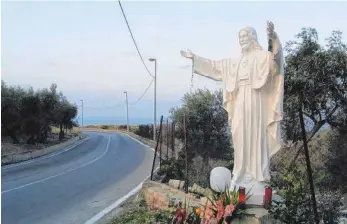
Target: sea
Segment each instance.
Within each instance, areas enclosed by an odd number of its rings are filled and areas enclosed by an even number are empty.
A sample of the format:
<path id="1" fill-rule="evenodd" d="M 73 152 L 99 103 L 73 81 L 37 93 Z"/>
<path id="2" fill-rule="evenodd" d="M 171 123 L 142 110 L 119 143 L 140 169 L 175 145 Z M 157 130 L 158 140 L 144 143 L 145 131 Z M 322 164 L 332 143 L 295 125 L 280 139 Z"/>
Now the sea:
<path id="1" fill-rule="evenodd" d="M 124 117 L 105 117 L 99 116 L 101 117 L 84 117 L 83 120 L 83 125 L 95 125 L 108 124 L 121 125 L 125 125 L 126 123 L 126 118 Z M 153 118 L 149 117 L 137 117 L 139 118 L 134 117 L 130 119 L 129 120 L 129 125 L 151 124 L 153 123 Z M 80 118 L 76 120 L 75 120 L 80 126 L 81 124 L 81 120 Z M 157 121 L 158 124 L 160 122 L 160 118 L 158 118 Z"/>

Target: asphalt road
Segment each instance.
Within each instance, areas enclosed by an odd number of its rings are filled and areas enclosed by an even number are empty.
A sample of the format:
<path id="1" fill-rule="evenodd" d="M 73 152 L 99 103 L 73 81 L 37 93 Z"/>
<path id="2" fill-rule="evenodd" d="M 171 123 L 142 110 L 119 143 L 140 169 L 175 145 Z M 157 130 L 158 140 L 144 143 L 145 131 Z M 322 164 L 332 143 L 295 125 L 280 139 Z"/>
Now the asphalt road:
<path id="1" fill-rule="evenodd" d="M 49 158 L 41 159 L 25 164 L 6 168 L 2 167 L 1 174 L 2 178 L 1 201 L 1 223 L 6 224 L 75 224 L 84 223 L 133 189 L 147 177 L 150 173 L 153 157 L 153 151 L 125 135 L 114 133 L 88 132 L 89 139 L 72 149 Z"/>

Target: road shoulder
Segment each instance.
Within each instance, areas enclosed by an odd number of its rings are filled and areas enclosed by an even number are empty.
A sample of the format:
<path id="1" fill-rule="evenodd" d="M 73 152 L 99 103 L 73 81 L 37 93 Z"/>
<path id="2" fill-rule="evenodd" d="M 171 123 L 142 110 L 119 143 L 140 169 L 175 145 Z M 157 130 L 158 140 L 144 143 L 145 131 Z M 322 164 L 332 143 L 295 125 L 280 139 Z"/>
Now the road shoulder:
<path id="1" fill-rule="evenodd" d="M 79 135 L 73 138 L 67 140 L 58 144 L 53 145 L 48 147 L 37 150 L 30 151 L 25 153 L 17 154 L 2 155 L 1 162 L 1 169 L 6 168 L 12 165 L 19 164 L 23 162 L 27 162 L 44 156 L 49 156 L 47 155 L 53 154 L 61 150 L 65 149 L 74 145 L 80 141 L 85 141 L 88 137 L 88 136 L 84 134 L 79 134 Z"/>

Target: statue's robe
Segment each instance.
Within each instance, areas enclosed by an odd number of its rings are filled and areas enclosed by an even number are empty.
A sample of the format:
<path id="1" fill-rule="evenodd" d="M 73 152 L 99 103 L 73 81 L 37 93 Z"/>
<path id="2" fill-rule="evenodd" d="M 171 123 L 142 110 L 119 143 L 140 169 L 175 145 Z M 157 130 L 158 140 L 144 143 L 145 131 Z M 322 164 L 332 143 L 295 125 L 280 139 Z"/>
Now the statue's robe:
<path id="1" fill-rule="evenodd" d="M 252 181 L 261 182 L 268 182 L 270 179 L 269 167 L 270 159 L 281 147 L 281 139 L 280 124 L 283 114 L 283 57 L 264 50 L 255 50 L 247 55 L 243 55 L 239 58 L 235 60 L 229 59 L 215 61 L 207 59 L 194 55 L 194 72 L 201 75 L 224 83 L 223 94 L 223 107 L 228 113 L 228 120 L 231 125 L 232 139 L 234 150 L 233 183 L 248 183 Z"/>

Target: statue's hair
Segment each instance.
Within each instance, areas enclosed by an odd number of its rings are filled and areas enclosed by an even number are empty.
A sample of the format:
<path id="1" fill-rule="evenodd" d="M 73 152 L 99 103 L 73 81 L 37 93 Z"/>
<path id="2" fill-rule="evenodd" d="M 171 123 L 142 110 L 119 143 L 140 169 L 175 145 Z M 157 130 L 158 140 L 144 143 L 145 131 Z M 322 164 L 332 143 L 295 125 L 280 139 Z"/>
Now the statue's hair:
<path id="1" fill-rule="evenodd" d="M 253 46 L 255 50 L 263 50 L 263 49 L 259 43 L 258 41 L 257 34 L 255 29 L 251 27 L 246 27 L 244 28 L 239 31 L 239 36 L 241 32 L 242 31 L 246 31 L 251 38 L 253 42 Z"/>

